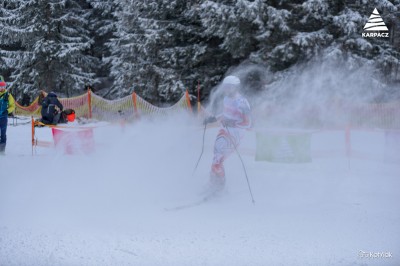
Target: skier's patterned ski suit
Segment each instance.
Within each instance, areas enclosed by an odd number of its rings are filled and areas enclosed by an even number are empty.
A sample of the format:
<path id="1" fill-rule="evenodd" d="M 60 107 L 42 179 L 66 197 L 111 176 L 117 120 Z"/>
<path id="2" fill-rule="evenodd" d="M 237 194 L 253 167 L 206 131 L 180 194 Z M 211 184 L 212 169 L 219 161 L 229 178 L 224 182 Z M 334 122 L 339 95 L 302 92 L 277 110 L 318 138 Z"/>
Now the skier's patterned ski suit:
<path id="1" fill-rule="evenodd" d="M 230 154 L 235 151 L 235 147 L 237 148 L 241 141 L 246 130 L 251 127 L 250 108 L 249 103 L 241 94 L 237 93 L 232 97 L 226 96 L 223 101 L 223 113 L 217 117 L 221 122 L 223 126 L 219 131 L 214 144 L 214 155 L 211 170 L 211 182 L 221 183 L 225 183 L 225 173 L 223 163 Z"/>

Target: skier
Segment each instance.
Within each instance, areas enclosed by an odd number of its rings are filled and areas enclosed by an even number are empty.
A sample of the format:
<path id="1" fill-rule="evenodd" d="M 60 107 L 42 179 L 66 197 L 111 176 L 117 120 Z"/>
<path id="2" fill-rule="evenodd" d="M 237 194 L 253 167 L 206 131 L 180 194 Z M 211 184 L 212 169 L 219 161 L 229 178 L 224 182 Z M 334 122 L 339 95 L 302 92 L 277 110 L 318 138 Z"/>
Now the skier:
<path id="1" fill-rule="evenodd" d="M 224 97 L 223 100 L 223 108 L 222 113 L 216 116 L 209 116 L 204 121 L 205 124 L 211 123 L 217 121 L 221 122 L 222 126 L 216 138 L 214 146 L 214 154 L 211 167 L 210 182 L 211 190 L 215 191 L 219 191 L 223 189 L 225 185 L 225 172 L 223 163 L 231 153 L 235 151 L 244 135 L 245 131 L 251 127 L 250 108 L 249 102 L 239 92 L 241 83 L 239 78 L 231 75 L 224 78 L 220 88 Z"/>
<path id="2" fill-rule="evenodd" d="M 0 132 L 1 136 L 0 141 L 0 154 L 5 154 L 6 143 L 7 137 L 6 139 L 6 135 L 8 120 L 8 116 L 12 115 L 15 109 L 15 101 L 13 97 L 6 89 L 6 84 L 4 81 L 0 81 Z"/>
<path id="3" fill-rule="evenodd" d="M 42 99 L 41 104 L 42 108 L 41 111 L 41 115 L 42 117 L 41 122 L 45 124 L 51 124 L 55 125 L 59 122 L 61 114 L 61 111 L 63 111 L 63 106 L 59 100 L 58 100 L 57 96 L 54 92 L 50 92 L 47 96 Z M 59 109 L 59 112 L 56 108 L 56 105 Z"/>

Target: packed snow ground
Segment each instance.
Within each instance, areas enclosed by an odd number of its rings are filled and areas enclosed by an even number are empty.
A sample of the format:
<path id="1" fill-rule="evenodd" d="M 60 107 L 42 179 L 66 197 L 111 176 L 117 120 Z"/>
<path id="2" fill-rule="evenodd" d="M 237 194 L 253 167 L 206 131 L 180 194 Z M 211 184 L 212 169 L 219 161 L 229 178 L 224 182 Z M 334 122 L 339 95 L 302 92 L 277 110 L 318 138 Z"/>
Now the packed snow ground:
<path id="1" fill-rule="evenodd" d="M 345 155 L 344 131 L 314 132 L 312 139 L 313 163 L 297 164 L 270 163 L 254 160 L 255 133 L 249 131 L 240 149 L 250 180 L 256 202 L 252 205 L 241 163 L 235 153 L 226 161 L 227 188 L 219 197 L 202 205 L 179 211 L 164 210 L 198 199 L 207 183 L 214 139 L 218 128 L 210 128 L 206 133 L 204 154 L 193 177 L 192 172 L 201 150 L 202 126 L 184 119 L 174 119 L 168 121 L 127 125 L 115 125 L 93 124 L 96 150 L 93 154 L 65 155 L 63 149 L 37 148 L 31 156 L 31 133 L 29 124 L 8 127 L 7 155 L 0 157 L 0 265 L 253 265 L 400 265 L 400 192 L 400 164 L 384 162 L 384 132 L 352 132 L 353 154 L 360 155 L 349 159 Z M 37 128 L 38 140 L 52 141 L 50 128 Z M 383 252 L 387 258 L 370 258 L 377 252 Z"/>

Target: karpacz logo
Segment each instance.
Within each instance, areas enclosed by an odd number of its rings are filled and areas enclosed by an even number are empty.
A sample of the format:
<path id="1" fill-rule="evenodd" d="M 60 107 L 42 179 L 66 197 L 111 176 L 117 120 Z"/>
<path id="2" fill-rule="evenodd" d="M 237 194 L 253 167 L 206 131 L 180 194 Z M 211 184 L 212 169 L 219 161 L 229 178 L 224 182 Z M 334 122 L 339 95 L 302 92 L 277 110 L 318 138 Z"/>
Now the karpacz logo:
<path id="1" fill-rule="evenodd" d="M 368 32 L 362 32 L 362 37 L 383 37 L 385 38 L 389 37 L 388 29 L 385 24 L 382 18 L 378 12 L 376 8 L 375 8 L 369 18 L 363 29 Z M 382 32 L 382 31 L 386 31 L 387 32 Z"/>
<path id="2" fill-rule="evenodd" d="M 362 33 L 362 37 L 386 37 L 384 38 L 389 37 L 389 33 L 379 33 L 373 32 L 375 33 L 370 32 L 372 33 Z"/>

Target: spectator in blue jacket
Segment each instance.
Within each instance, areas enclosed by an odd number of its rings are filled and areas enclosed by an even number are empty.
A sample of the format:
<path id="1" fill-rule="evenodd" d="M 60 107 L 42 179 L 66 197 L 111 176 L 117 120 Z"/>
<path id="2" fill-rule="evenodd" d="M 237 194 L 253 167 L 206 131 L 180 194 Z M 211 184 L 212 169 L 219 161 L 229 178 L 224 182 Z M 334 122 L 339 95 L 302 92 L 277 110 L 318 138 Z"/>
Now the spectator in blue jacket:
<path id="1" fill-rule="evenodd" d="M 4 81 L 0 81 L 0 136 L 1 134 L 0 141 L 0 154 L 5 154 L 6 142 L 7 138 L 6 135 L 8 120 L 8 116 L 13 114 L 13 113 L 15 109 L 15 101 L 13 97 L 6 89 L 6 84 Z"/>

